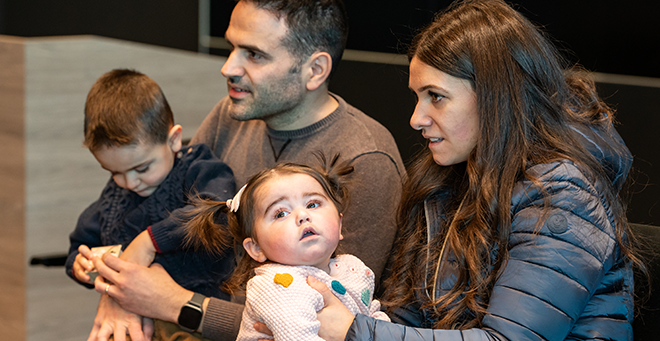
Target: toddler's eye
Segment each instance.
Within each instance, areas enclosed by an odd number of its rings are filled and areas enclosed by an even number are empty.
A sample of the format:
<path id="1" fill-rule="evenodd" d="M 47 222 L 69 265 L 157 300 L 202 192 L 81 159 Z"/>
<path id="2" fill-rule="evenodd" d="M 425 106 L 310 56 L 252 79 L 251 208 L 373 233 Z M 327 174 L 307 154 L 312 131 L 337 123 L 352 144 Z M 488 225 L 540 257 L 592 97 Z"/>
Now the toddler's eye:
<path id="1" fill-rule="evenodd" d="M 277 219 L 282 218 L 288 215 L 288 212 L 283 210 L 279 211 L 275 213 L 275 218 Z"/>
<path id="2" fill-rule="evenodd" d="M 320 206 L 320 203 L 316 202 L 312 202 L 307 205 L 308 210 L 309 209 L 316 208 Z"/>

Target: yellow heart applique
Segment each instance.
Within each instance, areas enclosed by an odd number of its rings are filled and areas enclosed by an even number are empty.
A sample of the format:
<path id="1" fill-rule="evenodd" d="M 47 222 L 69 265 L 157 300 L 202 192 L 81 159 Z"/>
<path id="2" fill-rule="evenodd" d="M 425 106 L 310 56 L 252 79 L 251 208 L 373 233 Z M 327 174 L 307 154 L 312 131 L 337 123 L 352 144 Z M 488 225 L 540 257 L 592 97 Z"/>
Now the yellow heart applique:
<path id="1" fill-rule="evenodd" d="M 281 285 L 286 288 L 293 282 L 293 276 L 287 273 L 281 274 L 277 273 L 274 278 L 274 283 Z"/>

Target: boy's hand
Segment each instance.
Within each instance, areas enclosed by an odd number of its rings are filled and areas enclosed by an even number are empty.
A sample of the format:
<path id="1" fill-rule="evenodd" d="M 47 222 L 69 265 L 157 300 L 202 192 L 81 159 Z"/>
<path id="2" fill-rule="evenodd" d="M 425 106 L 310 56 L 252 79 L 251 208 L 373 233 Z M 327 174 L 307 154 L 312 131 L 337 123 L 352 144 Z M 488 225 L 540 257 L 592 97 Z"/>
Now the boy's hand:
<path id="1" fill-rule="evenodd" d="M 79 253 L 76 257 L 73 266 L 73 274 L 76 279 L 81 282 L 89 283 L 91 277 L 85 271 L 91 271 L 94 267 L 92 260 L 94 256 L 93 252 L 85 245 L 80 245 L 78 249 Z"/>
<path id="2" fill-rule="evenodd" d="M 121 259 L 147 267 L 152 263 L 155 257 L 156 251 L 155 247 L 147 230 L 145 230 L 138 235 L 134 239 L 126 248 L 120 256 Z"/>

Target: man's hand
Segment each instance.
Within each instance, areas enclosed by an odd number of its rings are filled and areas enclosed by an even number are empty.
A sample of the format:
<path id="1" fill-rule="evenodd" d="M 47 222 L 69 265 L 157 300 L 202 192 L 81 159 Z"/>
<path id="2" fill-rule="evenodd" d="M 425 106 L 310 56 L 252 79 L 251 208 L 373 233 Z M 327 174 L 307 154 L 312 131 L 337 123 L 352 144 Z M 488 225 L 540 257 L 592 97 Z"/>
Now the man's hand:
<path id="1" fill-rule="evenodd" d="M 147 267 L 133 263 L 105 254 L 102 258 L 95 258 L 94 263 L 100 275 L 95 282 L 95 290 L 100 293 L 108 293 L 122 308 L 133 313 L 143 316 L 176 323 L 181 307 L 193 296 L 193 292 L 189 291 L 178 285 L 164 269 L 158 264 Z"/>
<path id="2" fill-rule="evenodd" d="M 111 298 L 104 294 L 101 297 L 94 322 L 93 328 L 89 336 L 88 341 L 108 341 L 110 336 L 114 335 L 114 341 L 126 341 L 126 334 L 130 335 L 132 341 L 150 341 L 154 331 L 153 320 L 136 315 L 125 311 Z"/>
<path id="3" fill-rule="evenodd" d="M 321 326 L 319 330 L 319 337 L 327 341 L 332 341 L 336 340 L 341 341 L 345 340 L 346 335 L 354 319 L 353 315 L 329 289 L 326 285 L 309 275 L 306 282 L 322 295 L 325 304 L 324 308 L 317 313 L 317 319 L 321 322 Z"/>

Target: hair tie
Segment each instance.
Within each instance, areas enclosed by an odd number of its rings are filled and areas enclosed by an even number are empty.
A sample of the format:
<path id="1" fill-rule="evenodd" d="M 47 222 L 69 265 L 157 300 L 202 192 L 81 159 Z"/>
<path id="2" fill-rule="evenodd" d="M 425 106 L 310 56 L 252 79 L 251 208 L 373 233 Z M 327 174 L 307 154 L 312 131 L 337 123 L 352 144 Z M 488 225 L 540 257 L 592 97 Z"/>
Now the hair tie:
<path id="1" fill-rule="evenodd" d="M 241 188 L 233 198 L 234 199 L 229 199 L 225 202 L 230 211 L 235 213 L 238 209 L 240 204 L 240 200 L 241 196 L 245 189 L 247 185 L 247 184 Z"/>

